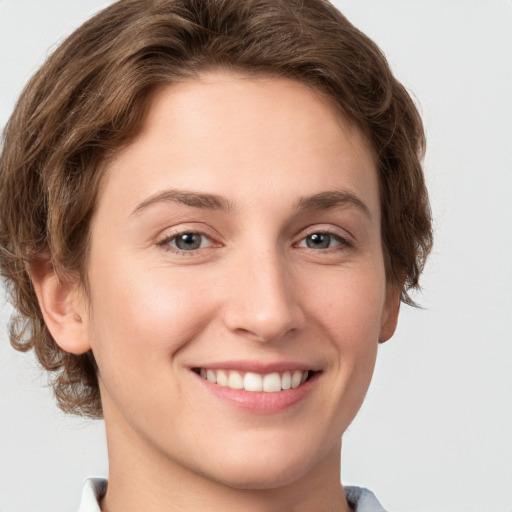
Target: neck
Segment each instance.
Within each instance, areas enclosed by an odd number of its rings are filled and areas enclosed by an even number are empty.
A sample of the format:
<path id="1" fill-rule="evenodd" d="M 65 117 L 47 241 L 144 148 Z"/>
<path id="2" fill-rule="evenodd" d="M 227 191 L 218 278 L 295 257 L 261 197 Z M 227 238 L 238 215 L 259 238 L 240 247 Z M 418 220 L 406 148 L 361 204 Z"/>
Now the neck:
<path id="1" fill-rule="evenodd" d="M 350 511 L 340 480 L 340 462 L 341 442 L 336 446 L 311 470 L 290 482 L 274 488 L 260 488 L 247 486 L 237 488 L 190 470 L 159 451 L 133 432 L 126 424 L 115 422 L 113 428 L 107 419 L 107 435 L 109 450 L 109 483 L 107 492 L 101 503 L 102 512 L 129 512 L 133 511 L 158 512 L 207 510 L 211 512 L 293 512 L 304 512 L 314 510 L 320 512 L 346 512 Z"/>

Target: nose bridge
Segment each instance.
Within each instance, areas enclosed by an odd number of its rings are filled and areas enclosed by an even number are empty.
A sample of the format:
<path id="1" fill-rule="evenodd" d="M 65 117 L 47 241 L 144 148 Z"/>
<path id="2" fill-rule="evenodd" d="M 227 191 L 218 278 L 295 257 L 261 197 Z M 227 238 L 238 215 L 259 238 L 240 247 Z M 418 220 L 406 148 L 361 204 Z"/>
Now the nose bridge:
<path id="1" fill-rule="evenodd" d="M 280 338 L 287 333 L 301 327 L 303 323 L 303 316 L 296 292 L 296 288 L 292 272 L 283 255 L 279 253 L 278 249 L 267 243 L 266 247 L 252 248 L 252 250 L 242 251 L 238 254 L 237 271 L 232 273 L 230 298 L 227 305 L 226 318 L 226 324 L 230 330 L 263 341 L 269 341 Z"/>

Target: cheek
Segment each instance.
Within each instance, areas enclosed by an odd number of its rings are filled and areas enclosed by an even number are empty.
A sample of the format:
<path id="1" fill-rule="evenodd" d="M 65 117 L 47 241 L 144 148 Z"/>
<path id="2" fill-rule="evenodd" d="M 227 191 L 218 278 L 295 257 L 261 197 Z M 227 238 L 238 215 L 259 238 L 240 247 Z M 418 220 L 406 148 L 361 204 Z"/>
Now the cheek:
<path id="1" fill-rule="evenodd" d="M 304 273 L 302 296 L 308 297 L 307 303 L 309 322 L 309 333 L 317 342 L 318 349 L 327 355 L 330 365 L 326 372 L 328 378 L 318 414 L 328 414 L 326 425 L 331 425 L 325 434 L 325 438 L 333 442 L 346 430 L 361 406 L 371 381 L 376 360 L 385 293 L 385 281 L 383 268 L 377 260 L 368 265 L 340 267 L 327 273 L 324 267 L 315 272 Z"/>
<path id="2" fill-rule="evenodd" d="M 308 274 L 307 281 L 303 284 L 306 290 L 304 294 L 310 296 L 309 307 L 315 316 L 330 333 L 333 340 L 340 348 L 356 352 L 364 352 L 368 346 L 376 344 L 379 337 L 386 291 L 386 286 L 383 268 L 379 265 L 368 265 L 358 269 L 348 267 L 334 270 L 330 273 Z"/>
<path id="3" fill-rule="evenodd" d="M 141 271 L 133 271 L 129 265 L 124 265 L 118 260 L 118 265 L 110 268 L 106 265 L 97 265 L 91 275 L 92 302 L 91 327 L 91 341 L 100 369 L 104 368 L 103 377 L 106 371 L 120 372 L 122 367 L 130 368 L 134 380 L 139 374 L 142 379 L 153 373 L 155 368 L 171 364 L 172 358 L 181 348 L 194 339 L 211 317 L 215 305 L 208 297 L 206 289 L 199 289 L 198 283 L 190 280 L 190 276 L 164 268 L 146 268 Z"/>

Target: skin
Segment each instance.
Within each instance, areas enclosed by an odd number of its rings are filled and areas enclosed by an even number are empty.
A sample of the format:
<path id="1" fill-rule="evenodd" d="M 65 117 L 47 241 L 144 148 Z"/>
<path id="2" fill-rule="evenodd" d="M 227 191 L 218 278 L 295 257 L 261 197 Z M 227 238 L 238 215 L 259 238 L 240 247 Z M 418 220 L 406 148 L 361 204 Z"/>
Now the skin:
<path id="1" fill-rule="evenodd" d="M 89 294 L 86 298 L 79 285 L 63 284 L 47 267 L 31 271 L 46 322 L 56 340 L 67 352 L 80 353 L 92 349 L 98 365 L 109 450 L 109 487 L 101 506 L 104 511 L 208 510 L 213 511 L 349 511 L 339 479 L 341 436 L 358 411 L 371 380 L 379 341 L 389 339 L 396 326 L 400 291 L 387 286 L 381 245 L 379 187 L 373 155 L 360 131 L 342 119 L 329 101 L 302 84 L 283 79 L 244 77 L 218 72 L 161 89 L 156 95 L 140 136 L 109 165 L 91 227 L 91 250 L 88 264 Z M 279 361 L 299 361 L 319 370 L 315 384 L 301 401 L 277 413 L 263 414 L 242 409 L 211 394 L 191 368 L 228 360 L 251 360 L 264 364 Z M 183 204 L 184 193 L 219 195 L 225 209 Z M 201 233 L 199 249 L 179 251 L 174 236 L 189 232 Z M 309 246 L 314 234 L 329 233 L 327 248 Z M 316 205 L 304 199 L 317 194 Z"/>

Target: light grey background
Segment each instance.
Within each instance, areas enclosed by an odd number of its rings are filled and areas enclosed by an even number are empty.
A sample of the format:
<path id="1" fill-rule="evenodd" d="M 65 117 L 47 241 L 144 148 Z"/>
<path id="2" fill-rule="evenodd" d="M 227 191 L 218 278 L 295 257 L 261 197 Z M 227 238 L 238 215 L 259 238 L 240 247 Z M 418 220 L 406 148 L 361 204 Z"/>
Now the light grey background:
<path id="1" fill-rule="evenodd" d="M 335 5 L 383 48 L 399 78 L 417 98 L 425 119 L 428 138 L 426 169 L 436 225 L 436 247 L 424 277 L 423 311 L 403 307 L 396 337 L 381 347 L 376 373 L 365 405 L 344 438 L 343 481 L 371 487 L 385 506 L 395 512 L 512 512 L 512 4 L 511 0 L 338 0 Z M 83 477 L 107 473 L 106 451 L 102 423 L 64 417 L 55 407 L 44 378 L 30 355 L 17 353 L 9 347 L 5 330 L 10 307 L 0 302 L 0 512 L 60 512 L 76 510 Z M 0 127 L 5 124 L 21 88 L 56 43 L 97 10 L 110 2 L 99 0 L 0 0 Z"/>

